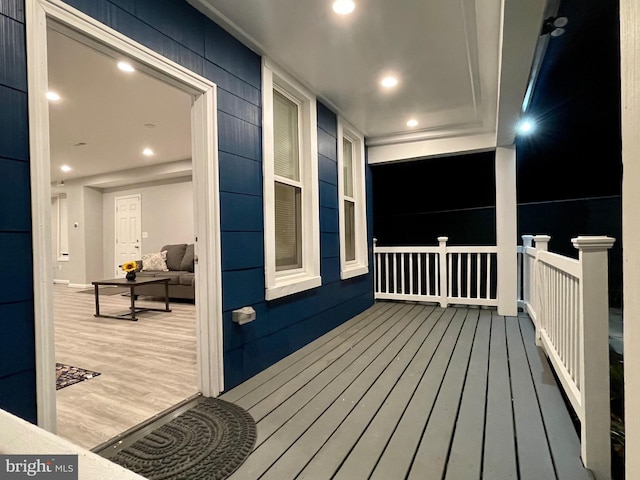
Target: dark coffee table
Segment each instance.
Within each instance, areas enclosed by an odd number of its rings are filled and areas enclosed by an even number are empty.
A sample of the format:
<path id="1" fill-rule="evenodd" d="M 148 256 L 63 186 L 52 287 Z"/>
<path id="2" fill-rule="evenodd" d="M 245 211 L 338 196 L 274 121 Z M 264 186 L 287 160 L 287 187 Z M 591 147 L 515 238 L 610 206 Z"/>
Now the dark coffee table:
<path id="1" fill-rule="evenodd" d="M 169 305 L 168 286 L 170 279 L 169 277 L 141 277 L 134 280 L 128 280 L 123 278 L 93 281 L 95 292 L 95 317 L 110 318 L 137 321 L 136 314 L 147 311 L 152 311 L 171 312 Z M 130 307 L 130 313 L 118 315 L 108 315 L 100 314 L 99 297 L 99 286 L 111 286 L 128 287 L 130 290 L 130 296 L 131 300 Z M 136 307 L 135 304 L 136 297 L 135 292 L 135 287 L 143 285 L 153 284 L 156 283 L 164 283 L 165 289 L 165 309 L 142 307 Z"/>

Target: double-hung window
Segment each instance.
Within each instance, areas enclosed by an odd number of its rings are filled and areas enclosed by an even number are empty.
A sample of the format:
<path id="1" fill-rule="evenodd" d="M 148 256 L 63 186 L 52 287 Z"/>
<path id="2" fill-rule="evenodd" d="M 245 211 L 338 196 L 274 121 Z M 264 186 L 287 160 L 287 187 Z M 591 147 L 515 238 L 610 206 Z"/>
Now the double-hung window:
<path id="1" fill-rule="evenodd" d="M 341 278 L 345 279 L 368 273 L 367 231 L 366 224 L 366 210 L 364 156 L 364 140 L 362 135 L 339 119 L 338 124 L 338 169 L 339 173 L 338 184 L 340 201 L 339 205 L 340 221 L 340 242 Z"/>
<path id="2" fill-rule="evenodd" d="M 319 217 L 317 159 L 317 136 L 316 99 L 307 90 L 285 74 L 276 70 L 265 60 L 263 64 L 263 151 L 265 234 L 265 265 L 266 299 L 270 300 L 320 286 Z"/>

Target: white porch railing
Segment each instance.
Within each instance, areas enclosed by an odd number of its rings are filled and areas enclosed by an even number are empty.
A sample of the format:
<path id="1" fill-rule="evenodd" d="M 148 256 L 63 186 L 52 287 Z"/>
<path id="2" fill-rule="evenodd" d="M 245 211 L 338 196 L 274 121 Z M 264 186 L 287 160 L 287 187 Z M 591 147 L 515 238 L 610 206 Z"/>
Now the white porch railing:
<path id="1" fill-rule="evenodd" d="M 586 467 L 592 470 L 598 480 L 610 479 L 610 409 L 609 384 L 607 250 L 612 246 L 615 240 L 608 237 L 579 237 L 571 240 L 580 253 L 578 260 L 548 252 L 549 236 L 543 235 L 534 236 L 524 235 L 522 247 L 518 247 L 519 265 L 521 279 L 520 302 L 532 320 L 536 330 L 536 343 L 543 348 L 559 378 L 565 392 L 581 422 L 581 438 L 582 458 Z"/>
<path id="2" fill-rule="evenodd" d="M 496 284 L 497 280 L 497 246 L 447 246 L 448 237 L 438 237 L 439 246 L 378 247 L 374 242 L 375 298 L 382 299 L 438 302 L 444 307 L 450 304 L 497 306 Z"/>

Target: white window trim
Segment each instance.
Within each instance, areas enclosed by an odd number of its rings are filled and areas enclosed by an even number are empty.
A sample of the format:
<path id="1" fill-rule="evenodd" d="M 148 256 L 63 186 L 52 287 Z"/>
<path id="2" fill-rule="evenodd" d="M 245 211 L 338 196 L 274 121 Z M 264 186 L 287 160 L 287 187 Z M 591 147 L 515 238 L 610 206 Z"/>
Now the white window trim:
<path id="1" fill-rule="evenodd" d="M 265 273 L 265 299 L 272 300 L 321 286 L 320 267 L 320 245 L 317 136 L 317 109 L 315 96 L 298 82 L 277 68 L 267 59 L 263 57 L 262 80 L 263 110 L 263 162 Z M 304 186 L 302 196 L 302 268 L 298 269 L 276 272 L 275 241 L 275 206 L 274 141 L 273 108 L 273 91 L 275 86 L 297 100 L 300 106 L 300 183 Z"/>
<path id="2" fill-rule="evenodd" d="M 368 263 L 367 233 L 365 174 L 364 153 L 364 139 L 363 135 L 339 117 L 338 122 L 338 176 L 339 210 L 340 253 L 341 275 L 342 280 L 366 274 L 369 272 Z M 353 168 L 353 197 L 347 198 L 355 200 L 355 261 L 346 261 L 345 243 L 344 208 L 345 197 L 344 193 L 343 156 L 343 141 L 345 137 L 353 144 L 352 164 Z"/>

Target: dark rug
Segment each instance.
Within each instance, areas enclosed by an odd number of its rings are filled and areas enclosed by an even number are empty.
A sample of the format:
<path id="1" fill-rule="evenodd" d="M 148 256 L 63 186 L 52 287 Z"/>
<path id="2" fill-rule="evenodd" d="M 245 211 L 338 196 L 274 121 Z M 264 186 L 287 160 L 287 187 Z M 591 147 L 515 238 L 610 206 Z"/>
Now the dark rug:
<path id="1" fill-rule="evenodd" d="M 73 366 L 57 363 L 56 364 L 56 390 L 61 389 L 80 382 L 85 381 L 100 375 L 99 372 L 92 371 Z"/>
<path id="2" fill-rule="evenodd" d="M 113 295 L 125 293 L 129 293 L 130 289 L 126 287 L 103 286 L 99 286 L 99 295 L 104 295 L 108 296 Z M 76 293 L 94 294 L 95 292 L 93 287 L 89 289 L 80 290 Z"/>
<path id="3" fill-rule="evenodd" d="M 200 403 L 163 425 L 154 430 L 110 458 L 110 460 L 151 480 L 169 479 L 182 480 L 222 480 L 232 474 L 245 460 L 253 448 L 256 438 L 256 425 L 250 414 L 240 407 L 220 399 L 202 398 Z"/>

